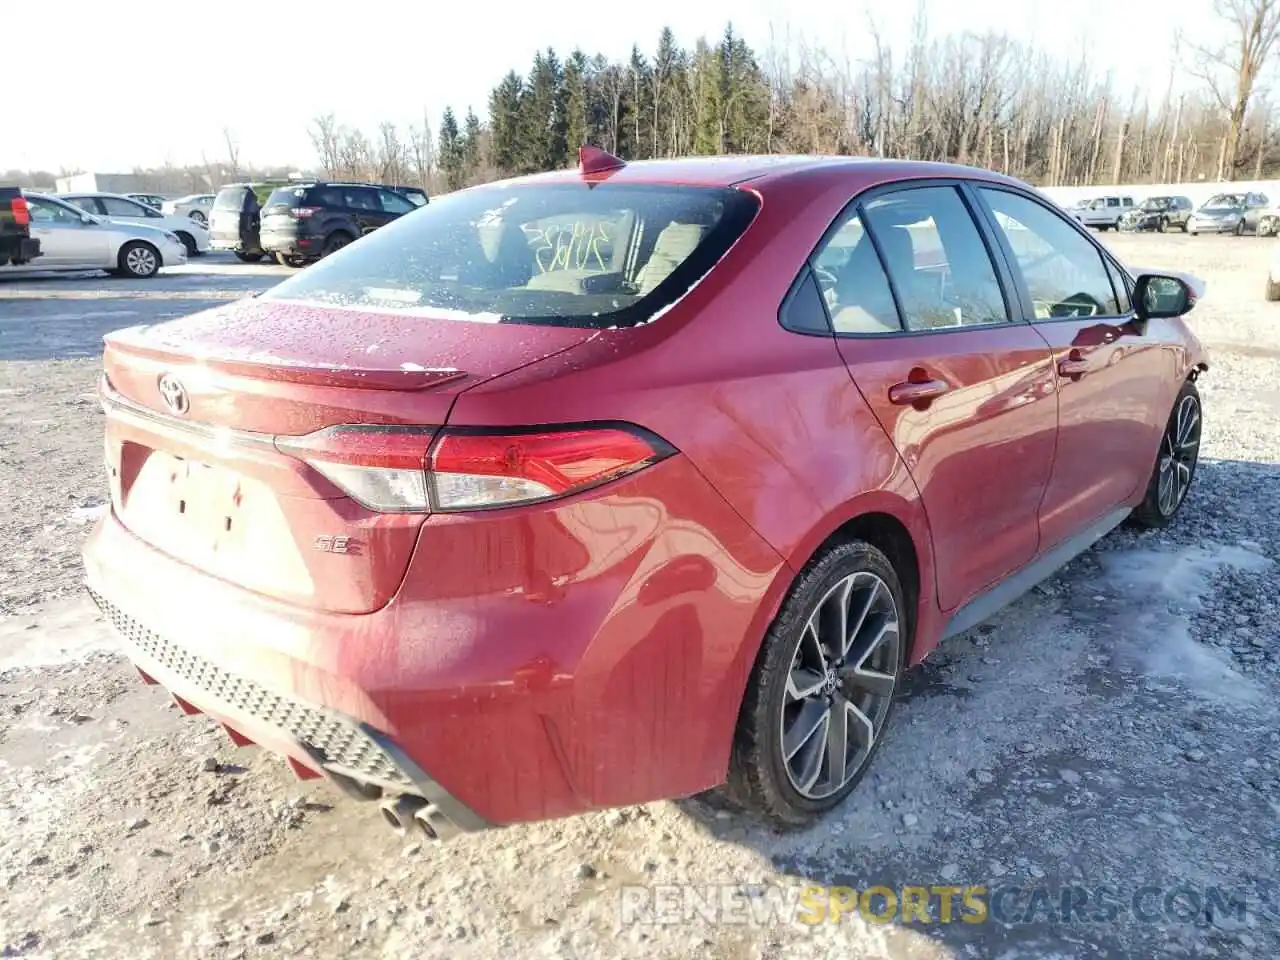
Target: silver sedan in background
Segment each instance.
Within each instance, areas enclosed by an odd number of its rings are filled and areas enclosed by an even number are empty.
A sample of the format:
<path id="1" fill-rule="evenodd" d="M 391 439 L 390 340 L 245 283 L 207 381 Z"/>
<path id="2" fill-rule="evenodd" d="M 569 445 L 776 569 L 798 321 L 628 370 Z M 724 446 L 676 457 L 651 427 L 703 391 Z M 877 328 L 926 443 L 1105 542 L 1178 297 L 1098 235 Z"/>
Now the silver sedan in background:
<path id="1" fill-rule="evenodd" d="M 160 268 L 184 264 L 187 259 L 186 247 L 176 235 L 166 230 L 138 224 L 107 221 L 55 197 L 24 191 L 30 214 L 30 235 L 40 241 L 42 255 L 22 265 L 0 267 L 0 277 L 21 273 L 73 270 L 105 270 L 119 276 L 145 278 L 155 277 Z"/>

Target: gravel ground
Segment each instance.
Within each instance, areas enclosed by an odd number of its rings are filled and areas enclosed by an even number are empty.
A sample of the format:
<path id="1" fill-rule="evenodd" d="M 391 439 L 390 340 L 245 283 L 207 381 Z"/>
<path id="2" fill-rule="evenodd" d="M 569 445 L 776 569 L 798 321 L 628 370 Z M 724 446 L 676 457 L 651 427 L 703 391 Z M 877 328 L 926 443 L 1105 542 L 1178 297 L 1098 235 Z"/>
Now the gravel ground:
<path id="1" fill-rule="evenodd" d="M 841 810 L 808 832 L 782 837 L 700 800 L 663 803 L 404 848 L 369 807 L 347 801 L 327 785 L 297 782 L 276 757 L 233 747 L 205 718 L 185 718 L 117 658 L 105 626 L 80 594 L 77 554 L 88 522 L 103 499 L 99 412 L 92 401 L 100 333 L 114 326 L 171 315 L 271 283 L 278 270 L 199 262 L 147 286 L 96 279 L 0 282 L 0 487 L 11 492 L 0 539 L 0 949 L 5 957 L 601 957 L 1280 957 L 1274 880 L 1280 843 L 1280 617 L 1275 561 L 1280 557 L 1280 306 L 1262 302 L 1262 282 L 1274 242 L 1245 239 L 1107 235 L 1127 261 L 1195 272 L 1209 281 L 1209 294 L 1190 319 L 1213 353 L 1202 388 L 1207 415 L 1202 467 L 1179 522 L 1159 535 L 1119 531 L 991 622 L 949 642 L 913 675 L 875 769 Z M 800 923 L 788 900 L 808 885 L 978 884 L 1012 891 L 988 923 Z M 1142 916 L 1088 907 L 1063 920 L 1060 891 L 1076 886 L 1126 905 L 1145 887 Z M 674 884 L 705 898 L 687 919 L 643 909 L 677 893 Z"/>

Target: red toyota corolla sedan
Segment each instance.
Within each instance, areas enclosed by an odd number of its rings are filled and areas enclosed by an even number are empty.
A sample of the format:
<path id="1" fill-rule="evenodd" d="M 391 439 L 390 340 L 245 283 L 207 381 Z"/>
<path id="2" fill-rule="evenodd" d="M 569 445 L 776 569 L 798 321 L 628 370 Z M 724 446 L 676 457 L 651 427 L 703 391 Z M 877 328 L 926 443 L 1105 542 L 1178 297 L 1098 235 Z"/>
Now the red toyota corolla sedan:
<path id="1" fill-rule="evenodd" d="M 726 787 L 726 795 L 784 825 L 804 825 L 851 793 L 883 738 L 903 671 L 1061 566 L 1123 520 L 1164 526 L 1182 505 L 1197 465 L 1205 352 L 1181 320 L 1198 292 L 1179 276 L 1134 275 L 1053 204 L 1020 181 L 968 167 L 851 158 L 745 157 L 630 163 L 584 148 L 581 168 L 483 186 L 443 196 L 253 299 L 107 337 L 102 385 L 112 505 L 85 549 L 88 585 L 147 681 L 163 684 L 186 710 L 216 717 L 237 744 L 256 743 L 283 754 L 300 778 L 326 776 L 355 797 L 379 800 L 391 824 L 435 836 Z"/>

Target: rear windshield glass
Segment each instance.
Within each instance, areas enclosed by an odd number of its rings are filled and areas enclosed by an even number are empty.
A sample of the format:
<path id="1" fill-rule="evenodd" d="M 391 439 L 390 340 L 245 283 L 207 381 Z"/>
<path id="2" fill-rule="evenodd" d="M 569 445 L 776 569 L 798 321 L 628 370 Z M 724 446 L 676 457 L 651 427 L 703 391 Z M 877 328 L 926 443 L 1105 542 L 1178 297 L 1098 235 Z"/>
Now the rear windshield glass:
<path id="1" fill-rule="evenodd" d="M 713 266 L 741 234 L 758 209 L 754 195 L 734 189 L 681 186 L 616 185 L 542 184 L 476 188 L 447 195 L 369 234 L 352 246 L 272 288 L 263 298 L 402 312 L 455 319 L 587 327 L 629 326 L 646 321 L 685 292 Z"/>
<path id="2" fill-rule="evenodd" d="M 287 187 L 274 189 L 269 195 L 264 205 L 264 212 L 268 213 L 294 208 L 306 195 L 307 187 Z"/>

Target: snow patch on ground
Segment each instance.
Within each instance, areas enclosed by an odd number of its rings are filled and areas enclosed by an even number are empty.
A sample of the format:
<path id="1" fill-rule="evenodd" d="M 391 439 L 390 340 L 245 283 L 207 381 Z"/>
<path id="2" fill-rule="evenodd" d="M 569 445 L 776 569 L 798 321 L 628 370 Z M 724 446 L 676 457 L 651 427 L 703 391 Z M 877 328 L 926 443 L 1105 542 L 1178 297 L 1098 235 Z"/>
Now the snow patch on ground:
<path id="1" fill-rule="evenodd" d="M 1165 610 L 1137 604 L 1134 613 L 1120 617 L 1117 656 L 1156 682 L 1179 685 L 1206 699 L 1242 702 L 1255 701 L 1260 694 L 1256 684 L 1243 675 L 1223 651 L 1196 640 L 1191 634 L 1187 613 L 1202 608 L 1204 597 L 1212 591 L 1215 575 L 1226 569 L 1258 572 L 1272 566 L 1272 560 L 1242 545 L 1219 545 L 1208 547 L 1191 547 L 1173 551 L 1149 550 L 1120 551 L 1100 554 L 1107 586 L 1124 594 L 1154 596 L 1168 601 Z"/>
<path id="2" fill-rule="evenodd" d="M 107 625 L 91 602 L 86 599 L 50 606 L 38 613 L 0 618 L 0 673 L 14 669 L 47 667 L 83 660 L 95 653 L 116 651 L 116 643 Z"/>

